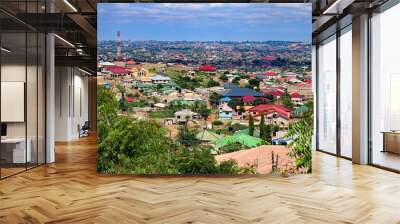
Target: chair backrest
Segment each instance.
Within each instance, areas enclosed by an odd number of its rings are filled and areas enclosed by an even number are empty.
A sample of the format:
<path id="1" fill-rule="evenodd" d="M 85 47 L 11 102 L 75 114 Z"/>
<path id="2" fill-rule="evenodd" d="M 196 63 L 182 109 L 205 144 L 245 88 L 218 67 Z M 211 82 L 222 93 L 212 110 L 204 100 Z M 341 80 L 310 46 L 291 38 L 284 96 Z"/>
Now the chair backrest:
<path id="1" fill-rule="evenodd" d="M 89 129 L 90 128 L 89 121 L 85 121 L 84 126 L 83 124 L 82 129 Z"/>

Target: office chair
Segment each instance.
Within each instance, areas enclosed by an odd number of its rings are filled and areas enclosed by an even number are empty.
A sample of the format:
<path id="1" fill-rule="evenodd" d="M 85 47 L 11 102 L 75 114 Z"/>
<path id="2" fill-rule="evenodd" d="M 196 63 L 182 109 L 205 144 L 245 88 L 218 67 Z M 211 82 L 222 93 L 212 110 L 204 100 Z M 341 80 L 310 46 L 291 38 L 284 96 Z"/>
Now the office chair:
<path id="1" fill-rule="evenodd" d="M 79 128 L 79 138 L 82 137 L 87 137 L 89 134 L 90 124 L 89 126 L 89 121 L 85 121 L 85 122 L 83 126 Z"/>

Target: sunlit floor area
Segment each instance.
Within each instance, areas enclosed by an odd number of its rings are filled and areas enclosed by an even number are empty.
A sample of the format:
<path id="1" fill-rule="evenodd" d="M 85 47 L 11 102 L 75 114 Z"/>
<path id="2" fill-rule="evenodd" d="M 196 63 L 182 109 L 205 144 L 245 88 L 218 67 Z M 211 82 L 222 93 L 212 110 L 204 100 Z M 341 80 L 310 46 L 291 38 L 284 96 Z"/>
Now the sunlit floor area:
<path id="1" fill-rule="evenodd" d="M 4 166 L 0 168 L 1 178 L 5 178 L 25 171 L 25 170 L 34 168 L 38 165 L 33 163 L 21 164 L 7 164 L 9 165 L 0 162 L 1 166 L 2 165 Z"/>
<path id="2" fill-rule="evenodd" d="M 18 173 L 21 172 L 25 171 L 25 166 L 23 167 L 3 167 L 1 168 L 1 172 L 2 178 L 10 176 Z"/>
<path id="3" fill-rule="evenodd" d="M 387 167 L 391 169 L 398 170 L 400 171 L 400 154 L 393 153 L 391 152 L 387 152 L 375 151 L 373 155 L 373 163 L 380 166 Z"/>
<path id="4" fill-rule="evenodd" d="M 99 175 L 96 170 L 96 143 L 94 138 L 84 138 L 84 139 L 66 144 L 58 144 L 56 151 L 56 163 L 39 167 L 0 181 L 0 223 L 173 223 L 386 223 L 400 223 L 400 217 L 400 175 L 369 166 L 353 165 L 350 161 L 317 152 L 313 156 L 313 174 L 296 176 L 287 178 L 278 176 L 194 177 L 153 177 L 115 176 Z"/>

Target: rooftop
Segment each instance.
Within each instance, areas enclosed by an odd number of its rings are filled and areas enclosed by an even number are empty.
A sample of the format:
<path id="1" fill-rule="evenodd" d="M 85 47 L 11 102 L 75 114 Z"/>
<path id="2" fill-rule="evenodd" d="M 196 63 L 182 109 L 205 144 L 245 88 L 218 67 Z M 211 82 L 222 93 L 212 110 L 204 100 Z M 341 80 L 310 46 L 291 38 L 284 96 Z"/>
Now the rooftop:
<path id="1" fill-rule="evenodd" d="M 172 79 L 169 77 L 158 74 L 154 76 L 150 79 L 153 81 L 169 81 Z"/>
<path id="2" fill-rule="evenodd" d="M 199 68 L 200 71 L 204 71 L 208 72 L 212 71 L 216 71 L 218 69 L 214 66 L 205 64 L 206 65 L 201 65 Z"/>
<path id="3" fill-rule="evenodd" d="M 105 70 L 112 72 L 114 74 L 126 74 L 131 72 L 127 69 L 123 67 L 114 65 L 109 65 L 111 66 L 107 66 L 106 65 Z"/>
<path id="4" fill-rule="evenodd" d="M 251 112 L 266 113 L 275 112 L 285 116 L 286 117 L 290 117 L 291 110 L 282 105 L 268 104 L 262 104 L 253 107 L 248 110 Z"/>
<path id="5" fill-rule="evenodd" d="M 264 96 L 263 94 L 254 90 L 247 88 L 242 88 L 236 85 L 232 85 L 224 85 L 224 88 L 227 88 L 229 91 L 226 93 L 222 95 L 225 97 L 242 97 L 247 96 L 260 97 Z"/>
<path id="6" fill-rule="evenodd" d="M 215 157 L 217 161 L 221 162 L 227 160 L 232 159 L 236 160 L 239 166 L 244 167 L 249 165 L 255 165 L 258 173 L 263 174 L 269 174 L 272 170 L 272 152 L 278 156 L 278 167 L 286 168 L 286 166 L 294 166 L 294 159 L 287 156 L 290 149 L 284 146 L 278 145 L 264 145 L 254 148 L 237 151 L 235 152 L 218 155 Z"/>

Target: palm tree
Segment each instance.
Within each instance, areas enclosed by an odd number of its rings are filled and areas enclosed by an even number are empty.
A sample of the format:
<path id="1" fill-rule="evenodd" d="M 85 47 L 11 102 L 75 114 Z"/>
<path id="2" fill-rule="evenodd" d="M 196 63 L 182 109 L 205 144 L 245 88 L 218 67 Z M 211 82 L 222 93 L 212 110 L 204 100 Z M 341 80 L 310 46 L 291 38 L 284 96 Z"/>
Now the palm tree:
<path id="1" fill-rule="evenodd" d="M 309 101 L 306 105 L 308 109 L 307 111 L 300 115 L 300 119 L 296 123 L 292 123 L 289 127 L 289 130 L 286 136 L 292 138 L 293 140 L 289 145 L 292 149 L 289 155 L 296 159 L 296 166 L 299 168 L 306 168 L 309 173 L 312 169 L 311 147 L 312 147 L 313 123 L 313 103 Z"/>

